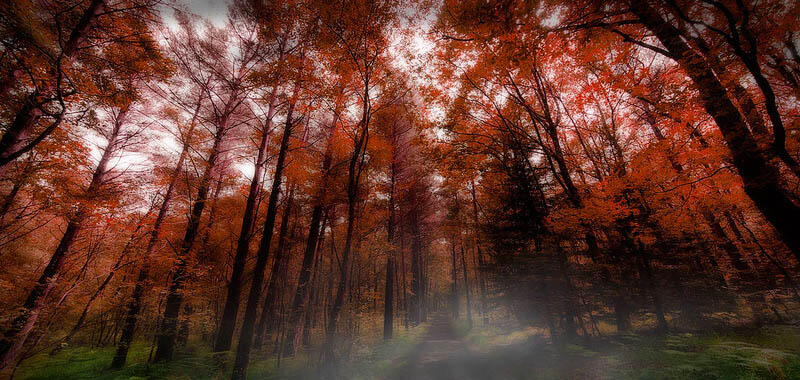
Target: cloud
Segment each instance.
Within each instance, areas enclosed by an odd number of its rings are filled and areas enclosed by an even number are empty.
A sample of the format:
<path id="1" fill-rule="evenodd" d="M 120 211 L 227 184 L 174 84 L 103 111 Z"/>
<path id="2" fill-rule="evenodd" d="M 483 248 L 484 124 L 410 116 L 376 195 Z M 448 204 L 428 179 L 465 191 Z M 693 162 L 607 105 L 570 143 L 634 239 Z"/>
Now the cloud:
<path id="1" fill-rule="evenodd" d="M 195 13 L 200 16 L 207 19 L 216 25 L 219 26 L 225 23 L 227 19 L 227 12 L 229 4 L 229 1 L 214 0 L 189 0 L 186 4 L 191 12 Z"/>

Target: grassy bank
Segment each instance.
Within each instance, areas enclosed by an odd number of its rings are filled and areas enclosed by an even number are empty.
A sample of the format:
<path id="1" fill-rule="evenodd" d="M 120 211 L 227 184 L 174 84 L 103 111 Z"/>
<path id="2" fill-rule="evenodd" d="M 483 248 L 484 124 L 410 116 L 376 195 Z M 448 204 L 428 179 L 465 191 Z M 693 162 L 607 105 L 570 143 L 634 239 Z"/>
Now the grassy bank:
<path id="1" fill-rule="evenodd" d="M 53 357 L 44 352 L 27 360 L 16 370 L 15 379 L 26 380 L 77 379 L 108 380 L 161 379 L 226 379 L 230 377 L 232 358 L 213 354 L 204 346 L 197 344 L 191 345 L 170 363 L 147 363 L 151 346 L 140 342 L 131 348 L 127 367 L 120 370 L 110 370 L 109 366 L 115 351 L 114 347 L 91 348 L 87 347 L 76 347 L 64 349 Z M 419 342 L 426 326 L 422 326 L 404 331 L 398 331 L 392 341 L 369 345 L 349 347 L 352 360 L 343 364 L 339 370 L 343 378 L 352 379 L 374 379 L 404 358 Z M 318 354 L 314 352 L 300 352 L 295 358 L 283 358 L 279 364 L 276 358 L 259 358 L 258 354 L 254 354 L 247 376 L 252 379 L 298 379 L 315 377 Z"/>
<path id="2" fill-rule="evenodd" d="M 553 379 L 568 378 L 591 379 L 800 379 L 800 328 L 796 326 L 768 326 L 763 328 L 706 334 L 669 334 L 665 336 L 628 334 L 624 335 L 612 335 L 574 344 L 558 347 L 545 343 L 534 335 L 519 331 L 504 334 L 484 329 L 474 331 L 465 338 L 476 357 L 466 360 L 490 365 L 497 360 L 504 363 L 495 369 L 509 378 L 534 378 Z"/>
<path id="3" fill-rule="evenodd" d="M 473 374 L 489 375 L 497 379 L 554 379 L 567 378 L 590 379 L 800 379 L 800 326 L 773 325 L 758 329 L 730 331 L 712 334 L 624 335 L 611 335 L 560 347 L 553 346 L 539 337 L 536 330 L 503 331 L 477 327 L 463 334 L 463 341 L 469 353 L 445 359 Z M 193 347 L 168 364 L 146 364 L 150 346 L 139 344 L 132 349 L 130 365 L 119 371 L 108 370 L 114 348 L 69 348 L 52 357 L 45 354 L 29 359 L 17 370 L 16 379 L 223 379 L 229 376 L 229 368 L 209 352 Z M 421 340 L 425 327 L 402 332 L 390 342 L 351 348 L 351 359 L 340 368 L 340 377 L 348 379 L 372 379 L 383 378 L 405 364 Z M 281 360 L 279 368 L 275 359 L 254 359 L 249 374 L 251 379 L 290 379 L 315 377 L 315 353 L 304 353 L 295 358 Z"/>

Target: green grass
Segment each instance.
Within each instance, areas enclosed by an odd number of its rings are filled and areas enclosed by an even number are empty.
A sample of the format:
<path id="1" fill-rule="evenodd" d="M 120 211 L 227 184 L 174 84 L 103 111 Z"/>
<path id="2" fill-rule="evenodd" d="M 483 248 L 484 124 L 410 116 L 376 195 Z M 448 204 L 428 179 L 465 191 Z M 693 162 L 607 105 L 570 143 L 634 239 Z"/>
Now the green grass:
<path id="1" fill-rule="evenodd" d="M 128 365 L 120 370 L 110 370 L 109 366 L 115 351 L 115 347 L 95 348 L 79 347 L 66 349 L 51 357 L 46 353 L 40 354 L 25 361 L 17 371 L 16 377 L 20 379 L 91 379 L 95 380 L 138 379 L 213 379 L 218 377 L 220 371 L 214 365 L 215 361 L 211 354 L 205 352 L 179 355 L 174 361 L 166 364 L 151 364 L 145 363 L 149 353 L 149 346 L 139 343 L 133 345 L 129 353 Z"/>
<path id="2" fill-rule="evenodd" d="M 95 348 L 77 347 L 64 349 L 53 357 L 44 352 L 24 361 L 15 374 L 15 379 L 28 380 L 73 379 L 108 380 L 159 379 L 229 379 L 231 371 L 232 355 L 215 355 L 199 344 L 192 345 L 183 353 L 176 355 L 176 359 L 168 363 L 160 364 L 147 364 L 150 347 L 145 343 L 137 343 L 132 346 L 128 358 L 128 365 L 120 370 L 108 369 L 116 347 Z M 391 341 L 358 348 L 352 355 L 352 360 L 342 365 L 340 372 L 342 377 L 350 379 L 372 379 L 389 369 L 410 352 L 419 342 L 425 326 L 406 330 L 399 331 Z M 314 378 L 315 372 L 316 354 L 301 352 L 295 358 L 282 358 L 279 368 L 276 358 L 261 359 L 255 354 L 248 369 L 248 379 L 299 379 Z"/>
<path id="3" fill-rule="evenodd" d="M 756 330 L 744 330 L 710 334 L 670 334 L 663 336 L 629 334 L 610 336 L 560 347 L 547 344 L 531 330 L 522 330 L 501 332 L 497 329 L 473 328 L 463 340 L 470 354 L 449 360 L 468 374 L 493 373 L 501 378 L 542 379 L 575 378 L 580 379 L 800 379 L 800 326 L 769 326 Z M 129 365 L 119 372 L 107 369 L 114 352 L 113 347 L 96 349 L 80 347 L 66 349 L 53 357 L 42 354 L 25 361 L 16 373 L 17 379 L 227 379 L 230 373 L 229 360 L 221 360 L 196 344 L 169 364 L 146 364 L 149 346 L 137 343 L 131 350 Z M 349 361 L 339 368 L 340 377 L 348 379 L 369 379 L 382 378 L 408 363 L 410 357 L 424 335 L 425 326 L 398 333 L 391 341 L 353 347 Z M 253 359 L 249 371 L 249 379 L 295 379 L 314 378 L 316 355 L 303 353 L 296 357 L 282 360 L 278 369 L 276 359 Z"/>
<path id="4" fill-rule="evenodd" d="M 663 338 L 644 338 L 613 352 L 612 356 L 622 364 L 616 371 L 619 376 L 625 378 L 650 379 L 800 379 L 800 328 L 786 326 L 774 326 L 756 330 L 699 336 L 688 334 L 669 335 Z"/>

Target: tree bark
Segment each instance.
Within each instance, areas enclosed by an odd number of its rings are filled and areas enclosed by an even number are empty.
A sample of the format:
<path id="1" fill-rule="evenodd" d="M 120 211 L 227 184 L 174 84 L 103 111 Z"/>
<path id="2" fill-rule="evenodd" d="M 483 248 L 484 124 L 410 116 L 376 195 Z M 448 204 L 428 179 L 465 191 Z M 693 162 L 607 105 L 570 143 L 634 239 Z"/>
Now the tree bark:
<path id="1" fill-rule="evenodd" d="M 214 347 L 214 352 L 229 351 L 231 347 L 240 301 L 243 274 L 246 261 L 249 254 L 249 246 L 252 238 L 253 226 L 257 211 L 256 206 L 265 164 L 268 139 L 275 108 L 275 90 L 273 90 L 268 107 L 266 124 L 262 131 L 262 135 L 255 164 L 254 175 L 251 181 L 234 259 L 231 277 L 228 283 L 226 300 L 219 329 Z"/>
<path id="2" fill-rule="evenodd" d="M 55 286 L 69 252 L 90 211 L 86 206 L 81 205 L 75 214 L 70 217 L 64 234 L 45 268 L 22 306 L 21 312 L 13 321 L 0 340 L 0 370 L 4 370 L 15 363 L 44 306 L 48 295 Z M 85 194 L 90 197 L 95 196 L 106 182 L 109 161 L 117 149 L 120 137 L 120 132 L 128 110 L 129 105 L 120 110 L 114 121 L 112 132 L 107 145 L 104 149 Z"/>
<path id="3" fill-rule="evenodd" d="M 126 313 L 123 326 L 115 355 L 112 361 L 111 368 L 118 369 L 125 365 L 129 349 L 133 339 L 144 295 L 144 291 L 150 276 L 150 272 L 152 264 L 152 256 L 156 246 L 160 239 L 160 234 L 181 172 L 189 151 L 190 145 L 188 140 L 183 142 L 182 150 L 166 189 L 156 218 L 152 227 L 135 285 L 126 309 Z M 194 130 L 202 103 L 200 98 L 194 111 L 186 139 L 189 139 Z"/>
<path id="4" fill-rule="evenodd" d="M 184 291 L 188 266 L 187 257 L 191 252 L 199 231 L 202 216 L 206 203 L 212 180 L 215 175 L 215 171 L 228 125 L 228 118 L 219 123 L 210 155 L 206 163 L 206 168 L 201 177 L 196 198 L 192 204 L 187 227 L 178 254 L 177 260 L 173 266 L 172 275 L 158 336 L 154 361 L 159 362 L 171 360 L 174 354 L 178 323 L 178 317 L 184 298 Z"/>
<path id="5" fill-rule="evenodd" d="M 278 198 L 282 181 L 284 166 L 292 130 L 294 102 L 290 102 L 276 165 L 276 168 L 269 199 L 262 237 L 257 254 L 257 259 L 250 291 L 246 307 L 232 375 L 232 380 L 245 379 L 246 375 L 255 327 L 258 305 L 260 300 L 269 253 L 277 211 Z"/>
<path id="6" fill-rule="evenodd" d="M 729 98 L 725 89 L 701 57 L 690 48 L 681 38 L 680 31 L 663 19 L 661 15 L 647 3 L 642 1 L 630 2 L 630 9 L 650 31 L 654 33 L 664 47 L 693 81 L 706 111 L 712 116 L 721 132 L 732 154 L 734 164 L 743 180 L 745 191 L 764 216 L 776 230 L 784 243 L 788 246 L 798 260 L 800 260 L 800 234 L 796 234 L 796 223 L 800 218 L 800 209 L 783 190 L 777 168 L 767 161 L 738 111 Z"/>

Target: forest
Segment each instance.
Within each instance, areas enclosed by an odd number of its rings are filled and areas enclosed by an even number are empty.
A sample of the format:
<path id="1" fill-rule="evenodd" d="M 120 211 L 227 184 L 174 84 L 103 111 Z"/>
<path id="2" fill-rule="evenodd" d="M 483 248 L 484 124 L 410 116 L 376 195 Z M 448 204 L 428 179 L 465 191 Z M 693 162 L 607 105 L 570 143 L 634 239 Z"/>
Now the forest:
<path id="1" fill-rule="evenodd" d="M 0 9 L 0 379 L 800 379 L 800 1 L 787 0 L 5 0 Z"/>

